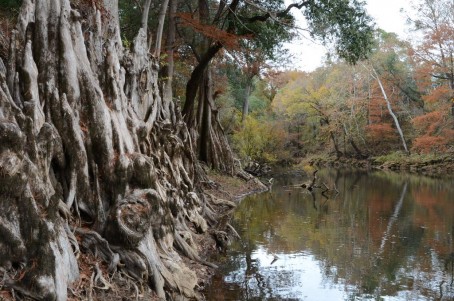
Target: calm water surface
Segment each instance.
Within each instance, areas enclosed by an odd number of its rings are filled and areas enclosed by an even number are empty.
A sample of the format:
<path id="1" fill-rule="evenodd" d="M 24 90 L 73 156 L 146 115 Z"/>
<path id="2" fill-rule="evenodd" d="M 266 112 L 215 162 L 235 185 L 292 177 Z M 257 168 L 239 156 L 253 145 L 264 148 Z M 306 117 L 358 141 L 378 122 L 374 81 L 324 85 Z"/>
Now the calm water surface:
<path id="1" fill-rule="evenodd" d="M 239 206 L 232 220 L 242 239 L 233 243 L 226 255 L 219 259 L 223 263 L 206 292 L 207 300 L 454 300 L 454 181 L 427 178 L 418 176 L 379 172 L 365 172 L 342 170 L 321 170 L 318 177 L 329 187 L 337 187 L 340 193 L 322 195 L 319 191 L 313 194 L 292 186 L 308 180 L 296 173 L 279 178 L 272 191 L 246 198 Z"/>

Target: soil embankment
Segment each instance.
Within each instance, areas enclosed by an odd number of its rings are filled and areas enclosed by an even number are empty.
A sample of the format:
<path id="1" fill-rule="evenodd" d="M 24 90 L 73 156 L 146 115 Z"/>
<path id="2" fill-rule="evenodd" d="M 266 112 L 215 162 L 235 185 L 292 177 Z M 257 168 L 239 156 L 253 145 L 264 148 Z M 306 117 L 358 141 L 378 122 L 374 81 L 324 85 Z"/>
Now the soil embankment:
<path id="1" fill-rule="evenodd" d="M 435 155 L 414 155 L 392 154 L 390 155 L 377 157 L 373 157 L 366 159 L 346 158 L 324 157 L 314 157 L 303 160 L 304 161 L 298 165 L 303 166 L 307 165 L 316 166 L 347 167 L 352 167 L 368 169 L 377 169 L 400 172 L 399 171 L 431 176 L 447 176 L 454 175 L 454 156 L 451 154 Z"/>

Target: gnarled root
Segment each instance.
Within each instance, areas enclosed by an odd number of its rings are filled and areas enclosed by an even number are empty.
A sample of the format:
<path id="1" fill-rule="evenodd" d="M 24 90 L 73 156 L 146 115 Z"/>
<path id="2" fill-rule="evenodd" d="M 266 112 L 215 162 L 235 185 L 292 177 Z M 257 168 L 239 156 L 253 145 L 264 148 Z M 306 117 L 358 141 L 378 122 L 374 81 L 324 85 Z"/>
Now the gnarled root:
<path id="1" fill-rule="evenodd" d="M 191 259 L 197 262 L 201 263 L 205 265 L 213 268 L 217 268 L 217 265 L 214 264 L 201 259 L 199 256 L 191 246 L 178 234 L 177 234 L 173 237 L 175 237 L 175 241 L 174 243 L 176 248 L 186 256 Z"/>
<path id="2" fill-rule="evenodd" d="M 95 255 L 100 256 L 103 261 L 109 264 L 108 272 L 112 272 L 116 271 L 120 263 L 120 257 L 118 253 L 113 252 L 108 242 L 98 233 L 94 231 L 80 228 L 76 228 L 75 231 L 77 234 L 82 236 L 82 240 L 81 244 L 83 248 L 90 251 Z"/>

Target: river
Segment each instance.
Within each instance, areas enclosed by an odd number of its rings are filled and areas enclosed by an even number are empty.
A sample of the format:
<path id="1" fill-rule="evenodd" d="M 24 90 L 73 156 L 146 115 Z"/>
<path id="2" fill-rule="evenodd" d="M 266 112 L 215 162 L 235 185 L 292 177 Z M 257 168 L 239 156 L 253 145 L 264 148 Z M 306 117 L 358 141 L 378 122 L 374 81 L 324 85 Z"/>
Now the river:
<path id="1" fill-rule="evenodd" d="M 233 242 L 227 253 L 216 259 L 221 265 L 205 293 L 207 300 L 417 300 L 454 300 L 454 181 L 450 179 L 436 179 L 427 177 L 378 171 L 366 172 L 362 171 L 325 169 L 318 172 L 319 183 L 323 183 L 332 190 L 321 195 L 320 188 L 314 194 L 295 186 L 308 180 L 298 173 L 292 173 L 276 178 L 272 191 L 245 198 L 239 205 L 232 219 L 232 224 L 241 236 L 241 240 Z"/>

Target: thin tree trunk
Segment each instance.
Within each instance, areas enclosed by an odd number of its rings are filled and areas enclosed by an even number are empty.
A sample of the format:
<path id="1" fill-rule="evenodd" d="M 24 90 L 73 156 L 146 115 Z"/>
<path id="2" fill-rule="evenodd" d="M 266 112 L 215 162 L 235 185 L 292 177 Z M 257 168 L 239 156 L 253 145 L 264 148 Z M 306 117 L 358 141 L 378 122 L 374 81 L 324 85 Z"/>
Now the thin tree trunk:
<path id="1" fill-rule="evenodd" d="M 169 0 L 169 18 L 167 30 L 166 48 L 167 60 L 167 65 L 163 67 L 163 77 L 165 82 L 164 93 L 164 98 L 171 100 L 173 99 L 173 94 L 172 87 L 174 71 L 174 52 L 176 33 L 176 26 L 175 21 L 178 0 Z"/>
<path id="2" fill-rule="evenodd" d="M 162 35 L 164 27 L 164 23 L 167 10 L 169 2 L 169 0 L 164 0 L 161 4 L 161 9 L 159 14 L 158 25 L 157 33 L 156 38 L 156 43 L 154 53 L 155 58 L 159 61 L 160 56 L 162 39 Z"/>
<path id="3" fill-rule="evenodd" d="M 174 111 L 173 92 L 174 61 L 174 52 L 176 32 L 176 26 L 175 21 L 178 0 L 170 0 L 168 6 L 169 4 L 169 17 L 167 29 L 167 36 L 165 49 L 167 56 L 167 64 L 162 67 L 161 72 L 161 76 L 163 83 L 163 118 L 166 119 L 174 115 L 170 111 Z M 174 122 L 176 121 L 172 120 Z"/>
<path id="4" fill-rule="evenodd" d="M 388 111 L 392 117 L 399 134 L 404 149 L 406 153 L 409 153 L 401 127 L 396 115 L 394 113 L 390 102 L 388 98 L 385 90 L 377 72 L 373 69 L 374 74 L 377 81 L 379 85 L 384 98 L 387 104 Z"/>
<path id="5" fill-rule="evenodd" d="M 244 124 L 249 112 L 249 98 L 251 94 L 252 86 L 252 79 L 250 80 L 248 79 L 244 95 L 243 105 L 242 116 L 242 123 Z"/>
<path id="6" fill-rule="evenodd" d="M 145 0 L 145 2 L 143 6 L 141 22 L 141 28 L 145 31 L 143 32 L 147 32 L 148 24 L 148 19 L 149 11 L 151 3 L 151 0 Z"/>

